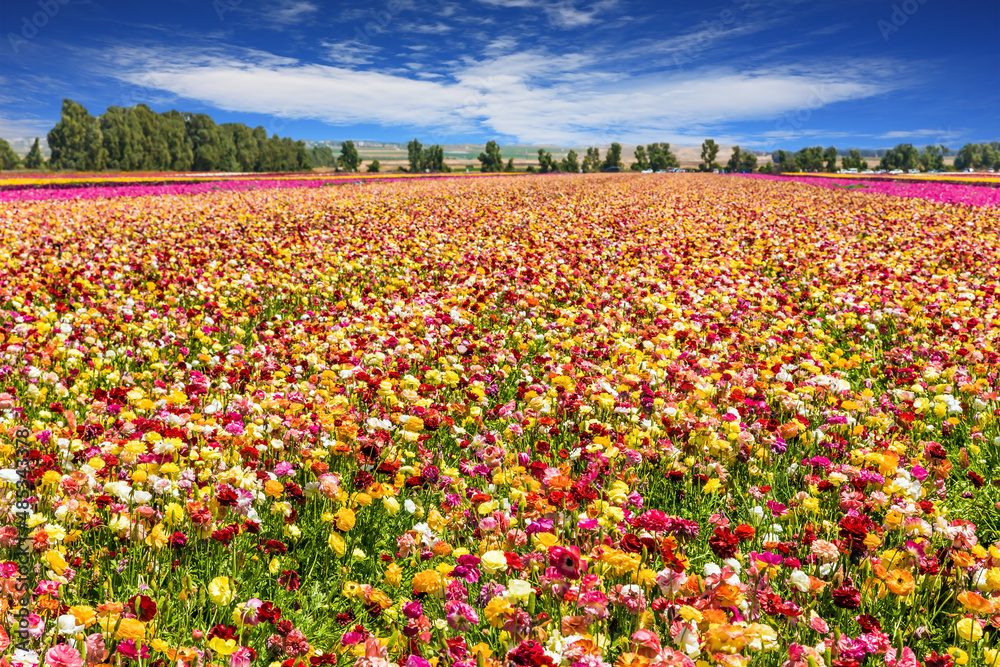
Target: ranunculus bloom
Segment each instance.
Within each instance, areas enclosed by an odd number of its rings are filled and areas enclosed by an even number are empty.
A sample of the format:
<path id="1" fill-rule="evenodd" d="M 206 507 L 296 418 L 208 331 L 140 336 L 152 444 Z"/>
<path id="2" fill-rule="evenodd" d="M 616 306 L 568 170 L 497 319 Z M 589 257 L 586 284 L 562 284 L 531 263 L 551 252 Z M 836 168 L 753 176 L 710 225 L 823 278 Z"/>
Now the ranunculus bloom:
<path id="1" fill-rule="evenodd" d="M 580 551 L 576 546 L 564 547 L 556 545 L 549 548 L 548 553 L 548 562 L 553 567 L 564 577 L 575 580 L 580 578 Z"/>
<path id="2" fill-rule="evenodd" d="M 67 644 L 61 644 L 53 647 L 48 650 L 45 656 L 45 664 L 49 667 L 83 667 L 84 661 L 77 649 L 71 647 Z"/>

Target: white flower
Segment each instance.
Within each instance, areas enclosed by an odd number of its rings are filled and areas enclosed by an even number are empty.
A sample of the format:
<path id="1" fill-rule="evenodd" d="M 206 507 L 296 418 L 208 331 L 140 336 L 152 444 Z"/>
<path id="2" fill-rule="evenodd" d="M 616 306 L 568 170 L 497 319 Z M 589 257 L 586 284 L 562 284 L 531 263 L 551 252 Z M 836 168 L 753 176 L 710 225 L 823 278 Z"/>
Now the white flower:
<path id="1" fill-rule="evenodd" d="M 413 514 L 416 510 L 416 504 L 410 499 L 404 500 L 404 508 L 408 513 Z"/>
<path id="2" fill-rule="evenodd" d="M 807 592 L 810 588 L 810 580 L 808 575 L 800 569 L 794 569 L 789 578 L 789 584 L 801 592 Z"/>

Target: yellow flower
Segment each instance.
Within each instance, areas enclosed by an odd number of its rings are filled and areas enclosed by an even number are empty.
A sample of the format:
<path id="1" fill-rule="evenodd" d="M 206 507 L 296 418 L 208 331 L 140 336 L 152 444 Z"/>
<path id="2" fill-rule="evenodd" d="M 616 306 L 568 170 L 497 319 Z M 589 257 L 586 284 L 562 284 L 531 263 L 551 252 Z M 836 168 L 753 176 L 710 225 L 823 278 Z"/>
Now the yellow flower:
<path id="1" fill-rule="evenodd" d="M 439 592 L 443 587 L 443 578 L 441 574 L 435 570 L 424 570 L 415 575 L 412 582 L 413 591 L 420 593 L 424 593 Z"/>
<path id="2" fill-rule="evenodd" d="M 513 602 L 527 602 L 534 589 L 528 582 L 518 579 L 510 579 L 507 584 L 507 589 L 506 598 Z"/>
<path id="3" fill-rule="evenodd" d="M 235 598 L 235 591 L 233 590 L 232 581 L 227 577 L 215 577 L 209 584 L 208 589 L 208 594 L 213 603 L 219 606 L 225 606 L 232 602 Z"/>
<path id="4" fill-rule="evenodd" d="M 282 483 L 276 480 L 268 480 L 264 485 L 264 493 L 268 496 L 274 498 L 280 497 L 284 491 L 284 487 Z"/>
<path id="5" fill-rule="evenodd" d="M 334 552 L 338 558 L 343 557 L 346 553 L 347 544 L 341 535 L 333 531 L 328 538 L 328 545 Z"/>
<path id="6" fill-rule="evenodd" d="M 968 653 L 960 648 L 954 646 L 947 649 L 947 653 L 952 656 L 956 665 L 966 665 L 969 661 L 969 657 Z"/>
<path id="7" fill-rule="evenodd" d="M 232 639 L 225 640 L 218 636 L 216 636 L 210 641 L 209 646 L 213 652 L 223 656 L 228 656 L 235 652 L 237 648 L 236 640 Z"/>
<path id="8" fill-rule="evenodd" d="M 391 563 L 387 568 L 384 577 L 386 585 L 395 588 L 399 587 L 401 583 L 402 573 L 402 568 L 395 563 Z"/>
<path id="9" fill-rule="evenodd" d="M 118 626 L 118 630 L 115 634 L 115 639 L 119 640 L 136 639 L 145 639 L 145 627 L 143 623 L 136 619 L 123 618 Z"/>
<path id="10" fill-rule="evenodd" d="M 1000 667 L 1000 650 L 989 648 L 985 648 L 983 652 L 984 654 L 984 663 L 986 667 Z"/>
<path id="11" fill-rule="evenodd" d="M 63 573 L 68 565 L 60 552 L 53 550 L 47 550 L 44 557 L 49 566 L 57 575 L 62 576 Z"/>
<path id="12" fill-rule="evenodd" d="M 171 503 L 164 508 L 164 521 L 169 525 L 175 524 L 181 521 L 184 515 L 184 509 L 179 503 Z"/>
<path id="13" fill-rule="evenodd" d="M 336 529 L 342 532 L 346 532 L 352 529 L 356 522 L 356 516 L 353 510 L 346 508 L 341 508 L 335 513 L 334 520 Z"/>
<path id="14" fill-rule="evenodd" d="M 145 539 L 145 544 L 159 550 L 168 544 L 169 537 L 166 533 L 162 524 L 157 524 L 150 532 Z"/>
<path id="15" fill-rule="evenodd" d="M 70 606 L 69 613 L 73 615 L 78 625 L 83 625 L 88 628 L 94 624 L 97 619 L 95 610 L 92 607 L 83 605 Z"/>
<path id="16" fill-rule="evenodd" d="M 497 550 L 491 550 L 482 555 L 480 565 L 485 574 L 492 575 L 507 569 L 507 560 L 504 552 Z"/>
<path id="17" fill-rule="evenodd" d="M 382 500 L 383 505 L 390 516 L 394 516 L 399 513 L 400 509 L 401 509 L 400 504 L 395 498 L 391 497 L 384 497 Z"/>
<path id="18" fill-rule="evenodd" d="M 975 642 L 979 641 L 983 636 L 983 631 L 978 622 L 970 618 L 963 618 L 957 622 L 956 629 L 959 636 L 966 641 Z"/>
<path id="19" fill-rule="evenodd" d="M 500 597 L 495 597 L 485 606 L 484 613 L 488 622 L 495 628 L 499 628 L 503 626 L 504 620 L 503 615 L 514 611 L 508 600 Z"/>

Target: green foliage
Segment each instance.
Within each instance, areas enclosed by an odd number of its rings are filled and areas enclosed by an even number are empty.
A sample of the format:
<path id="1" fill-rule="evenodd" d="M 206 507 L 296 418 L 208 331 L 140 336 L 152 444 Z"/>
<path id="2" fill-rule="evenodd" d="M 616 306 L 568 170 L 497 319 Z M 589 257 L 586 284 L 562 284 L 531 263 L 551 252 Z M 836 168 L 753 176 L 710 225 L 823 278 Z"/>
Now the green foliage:
<path id="1" fill-rule="evenodd" d="M 824 165 L 824 149 L 820 146 L 814 146 L 801 149 L 794 155 L 794 167 L 796 171 L 803 172 L 816 172 L 823 171 Z"/>
<path id="2" fill-rule="evenodd" d="M 837 169 L 838 152 L 835 147 L 831 146 L 824 151 L 824 159 L 826 162 L 825 167 L 825 171 L 829 173 L 835 173 Z"/>
<path id="3" fill-rule="evenodd" d="M 452 171 L 444 161 L 444 152 L 442 146 L 436 144 L 422 150 L 420 154 L 419 170 L 433 172 L 433 173 L 448 172 Z"/>
<path id="4" fill-rule="evenodd" d="M 992 142 L 988 144 L 967 144 L 961 148 L 956 156 L 954 164 L 957 169 L 963 170 L 971 168 L 976 169 L 1000 169 L 1000 142 Z"/>
<path id="5" fill-rule="evenodd" d="M 0 170 L 10 170 L 15 169 L 21 166 L 21 161 L 19 157 L 13 150 L 9 143 L 4 139 L 0 138 Z M 36 137 L 35 145 L 37 146 L 38 140 Z"/>
<path id="6" fill-rule="evenodd" d="M 649 159 L 649 167 L 655 171 L 664 171 L 668 169 L 679 167 L 679 163 L 675 155 L 671 152 L 669 143 L 654 143 L 647 145 L 646 149 Z"/>
<path id="7" fill-rule="evenodd" d="M 772 163 L 766 163 L 759 166 L 757 171 L 758 173 L 769 174 L 773 173 L 774 171 Z"/>
<path id="8" fill-rule="evenodd" d="M 360 158 L 357 150 L 352 140 L 347 140 L 342 143 L 341 148 L 341 154 L 339 160 L 339 164 L 345 171 L 352 172 L 357 171 L 360 164 Z"/>
<path id="9" fill-rule="evenodd" d="M 860 151 L 856 149 L 850 149 L 848 156 L 842 158 L 841 163 L 842 169 L 857 169 L 861 171 L 868 169 L 868 163 L 863 157 Z"/>
<path id="10" fill-rule="evenodd" d="M 379 173 L 380 169 L 380 165 L 379 160 L 375 159 L 368 165 L 367 172 L 370 173 Z"/>
<path id="11" fill-rule="evenodd" d="M 776 153 L 772 154 L 772 173 L 778 173 L 791 172 L 796 170 L 795 157 L 791 154 L 783 150 L 778 150 Z"/>
<path id="12" fill-rule="evenodd" d="M 502 172 L 504 169 L 504 164 L 499 145 L 495 140 L 490 140 L 485 147 L 485 151 L 479 154 L 478 159 L 481 164 L 481 172 Z"/>
<path id="13" fill-rule="evenodd" d="M 920 155 L 918 159 L 921 169 L 926 171 L 935 170 L 939 171 L 944 169 L 944 156 L 948 150 L 945 146 L 928 145 Z"/>
<path id="14" fill-rule="evenodd" d="M 706 139 L 702 145 L 701 158 L 702 162 L 699 168 L 702 171 L 712 171 L 719 168 L 719 164 L 715 160 L 719 150 L 718 146 L 713 139 Z"/>
<path id="15" fill-rule="evenodd" d="M 564 172 L 575 173 L 580 172 L 580 166 L 578 160 L 578 154 L 572 149 L 568 151 L 567 155 L 560 163 L 560 170 Z"/>
<path id="16" fill-rule="evenodd" d="M 25 157 L 23 163 L 24 168 L 29 169 L 42 169 L 45 165 L 45 160 L 40 148 L 39 138 L 36 137 L 29 152 Z"/>
<path id="17" fill-rule="evenodd" d="M 915 147 L 910 144 L 900 144 L 887 152 L 878 165 L 880 169 L 892 170 L 897 169 L 906 171 L 918 168 L 920 155 Z"/>
<path id="18" fill-rule="evenodd" d="M 515 172 L 517 171 L 515 167 L 513 158 L 510 158 L 507 162 L 504 171 L 507 172 Z"/>
<path id="19" fill-rule="evenodd" d="M 729 172 L 736 172 L 740 171 L 742 163 L 742 152 L 739 146 L 737 144 L 733 149 L 731 156 L 726 166 L 726 170 Z"/>
<path id="20" fill-rule="evenodd" d="M 311 149 L 309 158 L 311 164 L 315 167 L 325 167 L 336 168 L 338 163 L 337 158 L 332 149 L 327 146 L 316 146 Z"/>
<path id="21" fill-rule="evenodd" d="M 105 151 L 98 121 L 82 105 L 64 98 L 61 113 L 61 119 L 48 134 L 47 138 L 51 151 L 50 165 L 55 169 L 99 171 L 105 167 Z"/>
<path id="22" fill-rule="evenodd" d="M 638 145 L 634 152 L 635 160 L 630 167 L 634 171 L 643 171 L 649 169 L 649 160 L 645 149 L 642 145 Z"/>
<path id="23" fill-rule="evenodd" d="M 595 147 L 588 148 L 582 164 L 584 173 L 591 173 L 599 171 L 600 167 L 600 158 L 599 149 Z"/>
<path id="24" fill-rule="evenodd" d="M 602 165 L 602 170 L 615 169 L 622 169 L 622 163 L 621 157 L 622 151 L 622 145 L 616 142 L 612 143 L 606 155 L 604 163 Z"/>
<path id="25" fill-rule="evenodd" d="M 559 163 L 553 158 L 551 153 L 539 147 L 538 152 L 539 172 L 543 173 L 557 172 L 561 169 Z"/>
<path id="26" fill-rule="evenodd" d="M 423 156 L 422 149 L 422 144 L 415 138 L 409 142 L 407 146 L 409 165 L 409 170 L 412 174 L 418 172 L 421 168 L 421 164 Z"/>

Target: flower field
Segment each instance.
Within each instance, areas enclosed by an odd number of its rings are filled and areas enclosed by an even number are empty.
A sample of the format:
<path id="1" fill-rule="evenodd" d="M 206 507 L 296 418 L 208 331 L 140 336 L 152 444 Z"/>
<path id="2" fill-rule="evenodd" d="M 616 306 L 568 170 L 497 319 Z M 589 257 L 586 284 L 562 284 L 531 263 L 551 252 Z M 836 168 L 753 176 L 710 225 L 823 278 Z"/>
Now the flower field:
<path id="1" fill-rule="evenodd" d="M 1000 372 L 998 295 L 1000 210 L 756 178 L 616 175 L 386 180 L 332 188 L 306 187 L 0 202 L 0 589 L 0 653 L 3 667 L 142 666 L 570 667 L 769 666 L 802 667 L 999 665 L 1000 587 Z"/>

